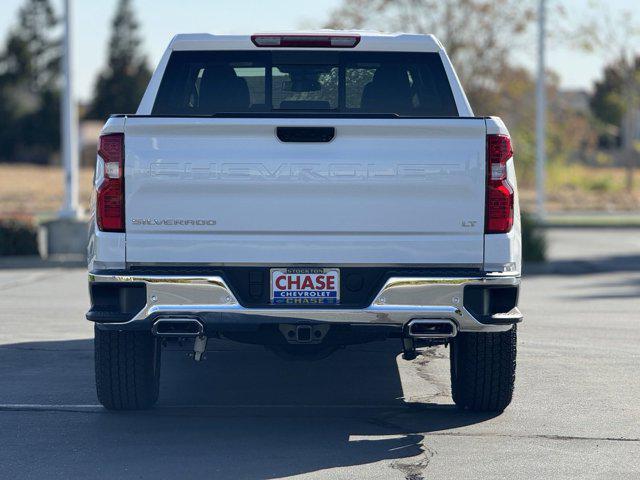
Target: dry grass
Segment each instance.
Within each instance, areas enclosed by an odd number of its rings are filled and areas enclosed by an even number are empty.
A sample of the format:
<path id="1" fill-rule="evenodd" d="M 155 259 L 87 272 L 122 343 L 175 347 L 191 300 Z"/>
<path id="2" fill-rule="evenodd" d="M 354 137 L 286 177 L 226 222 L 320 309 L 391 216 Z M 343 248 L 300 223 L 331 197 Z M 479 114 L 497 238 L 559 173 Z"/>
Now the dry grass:
<path id="1" fill-rule="evenodd" d="M 40 166 L 16 164 L 0 164 L 0 218 L 16 217 L 21 218 L 27 218 L 55 213 L 61 208 L 64 192 L 62 168 L 57 166 Z M 92 186 L 93 170 L 89 168 L 83 168 L 80 172 L 80 200 L 83 208 L 88 208 Z"/>
<path id="2" fill-rule="evenodd" d="M 597 168 L 574 164 L 572 165 L 550 165 L 547 171 L 547 210 L 553 212 L 588 211 L 619 211 L 623 212 L 640 210 L 640 170 L 635 175 L 635 190 L 629 193 L 626 189 L 626 172 L 624 168 Z M 532 211 L 535 207 L 535 192 L 533 187 L 520 187 L 520 193 L 523 209 Z"/>

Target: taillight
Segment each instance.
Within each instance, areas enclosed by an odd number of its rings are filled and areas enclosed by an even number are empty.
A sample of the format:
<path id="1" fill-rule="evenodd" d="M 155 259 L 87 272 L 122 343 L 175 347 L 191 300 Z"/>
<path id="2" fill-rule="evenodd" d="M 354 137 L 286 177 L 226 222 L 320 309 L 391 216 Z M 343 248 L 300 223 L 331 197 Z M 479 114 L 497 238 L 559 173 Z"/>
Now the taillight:
<path id="1" fill-rule="evenodd" d="M 258 47 L 283 48 L 353 48 L 360 42 L 360 35 L 280 35 L 260 34 L 251 36 L 252 43 Z"/>
<path id="2" fill-rule="evenodd" d="M 509 136 L 493 134 L 487 136 L 487 175 L 486 196 L 485 233 L 506 233 L 510 231 L 513 225 L 514 217 L 514 191 L 507 179 L 507 161 L 513 156 L 513 152 Z"/>
<path id="3" fill-rule="evenodd" d="M 124 205 L 124 134 L 120 133 L 100 135 L 98 154 L 103 159 L 103 182 L 97 187 L 96 206 L 97 223 L 99 230 L 107 232 L 125 232 Z"/>

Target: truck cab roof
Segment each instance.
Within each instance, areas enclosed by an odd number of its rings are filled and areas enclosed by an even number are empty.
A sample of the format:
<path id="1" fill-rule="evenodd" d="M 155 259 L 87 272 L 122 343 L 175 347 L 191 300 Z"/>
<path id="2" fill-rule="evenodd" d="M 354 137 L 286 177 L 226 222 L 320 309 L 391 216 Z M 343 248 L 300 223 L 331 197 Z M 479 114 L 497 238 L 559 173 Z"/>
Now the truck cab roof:
<path id="1" fill-rule="evenodd" d="M 272 32 L 259 32 L 252 34 L 213 34 L 203 33 L 179 34 L 173 37 L 168 48 L 173 51 L 186 50 L 232 50 L 259 49 L 252 41 L 252 37 L 260 36 L 277 37 L 320 37 L 343 36 L 354 36 L 359 38 L 358 44 L 353 47 L 358 50 L 379 51 L 430 52 L 438 52 L 443 48 L 440 42 L 432 34 L 385 33 L 373 31 L 349 30 L 304 30 L 306 31 Z M 304 47 L 308 48 L 325 48 L 323 47 Z"/>

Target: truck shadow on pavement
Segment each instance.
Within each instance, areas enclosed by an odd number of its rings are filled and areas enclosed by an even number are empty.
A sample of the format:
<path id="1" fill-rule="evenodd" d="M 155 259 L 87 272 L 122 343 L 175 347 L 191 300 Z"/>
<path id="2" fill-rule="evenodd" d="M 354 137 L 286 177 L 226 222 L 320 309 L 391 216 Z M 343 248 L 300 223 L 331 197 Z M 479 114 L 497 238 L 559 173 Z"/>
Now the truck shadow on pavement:
<path id="1" fill-rule="evenodd" d="M 58 472 L 62 478 L 79 476 L 123 478 L 274 478 L 390 460 L 405 478 L 423 478 L 417 473 L 426 467 L 432 453 L 424 442 L 424 434 L 486 421 L 492 416 L 459 412 L 451 404 L 405 403 L 396 358 L 399 346 L 392 341 L 353 347 L 316 362 L 288 362 L 259 347 L 220 342 L 211 344 L 207 360 L 199 364 L 186 357 L 186 351 L 164 350 L 160 400 L 157 408 L 146 412 L 107 412 L 97 405 L 93 382 L 93 351 L 91 339 L 6 345 L 0 346 L 0 425 L 4 431 L 20 432 L 1 449 L 0 460 L 10 471 L 14 467 L 28 477 L 50 477 L 51 472 Z M 372 473 L 380 474 L 376 466 L 370 466 Z M 36 450 L 38 461 L 32 461 Z"/>

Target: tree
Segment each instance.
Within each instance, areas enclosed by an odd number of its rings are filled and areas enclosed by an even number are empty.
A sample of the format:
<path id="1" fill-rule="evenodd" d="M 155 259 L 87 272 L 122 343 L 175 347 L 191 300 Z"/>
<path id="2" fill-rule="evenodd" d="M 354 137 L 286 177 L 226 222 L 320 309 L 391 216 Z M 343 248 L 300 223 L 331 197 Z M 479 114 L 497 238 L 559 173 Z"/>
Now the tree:
<path id="1" fill-rule="evenodd" d="M 625 97 L 629 76 L 634 77 L 634 83 L 640 86 L 640 55 L 631 62 L 622 56 L 613 63 L 605 67 L 602 80 L 596 82 L 593 95 L 590 101 L 590 105 L 593 112 L 596 117 L 603 122 L 609 124 L 619 127 L 622 123 L 624 115 L 627 109 L 627 104 Z"/>
<path id="2" fill-rule="evenodd" d="M 59 21 L 54 12 L 49 0 L 28 0 L 18 13 L 18 24 L 10 30 L 4 49 L 0 54 L 0 116 L 3 120 L 3 127 L 0 131 L 0 160 L 45 162 L 59 146 L 59 68 L 61 55 L 59 38 L 56 31 Z M 42 124 L 46 118 L 46 125 Z"/>
<path id="3" fill-rule="evenodd" d="M 603 123 L 613 125 L 619 129 L 622 148 L 620 152 L 627 167 L 626 186 L 629 191 L 633 190 L 634 178 L 634 171 L 636 166 L 638 154 L 635 135 L 637 122 L 638 108 L 640 108 L 640 56 L 632 59 L 622 53 L 617 60 L 605 68 L 603 79 L 595 84 L 594 93 L 590 100 L 591 111 Z"/>
<path id="4" fill-rule="evenodd" d="M 55 29 L 59 24 L 49 0 L 30 0 L 18 11 L 18 25 L 10 31 L 5 52 L 0 59 L 3 80 L 15 83 L 22 82 L 31 92 L 38 92 L 44 89 L 55 88 L 59 75 L 59 64 L 61 56 L 60 41 L 55 34 Z"/>
<path id="5" fill-rule="evenodd" d="M 135 111 L 148 83 L 151 73 L 144 55 L 140 52 L 141 40 L 139 36 L 139 26 L 132 7 L 131 0 L 120 0 L 112 24 L 112 31 L 109 44 L 108 65 L 100 74 L 96 83 L 94 97 L 86 116 L 90 118 L 103 119 L 114 113 L 130 113 Z"/>
<path id="6" fill-rule="evenodd" d="M 535 18 L 534 3 L 517 0 L 343 0 L 342 5 L 334 11 L 326 25 L 329 28 L 367 28 L 435 34 L 443 44 L 454 63 L 476 115 L 496 115 L 501 117 L 509 127 L 517 157 L 518 182 L 530 187 L 534 180 L 535 154 L 535 80 L 531 72 L 515 63 L 513 57 L 518 46 L 526 47 L 528 28 Z M 593 142 L 589 120 L 554 101 L 558 96 L 558 79 L 550 74 L 547 89 L 550 102 L 555 107 L 549 110 L 548 146 L 550 163 L 562 163 L 574 160 L 576 151 L 590 149 Z M 561 10 L 557 17 L 563 17 Z"/>
<path id="7" fill-rule="evenodd" d="M 326 26 L 330 28 L 376 28 L 387 31 L 392 30 L 435 34 L 444 45 L 455 64 L 474 110 L 480 114 L 494 114 L 491 103 L 487 101 L 487 90 L 495 90 L 496 84 L 508 63 L 513 45 L 525 31 L 534 14 L 529 2 L 514 0 L 452 0 L 444 2 L 440 0 L 343 0 L 343 5 L 333 12 Z"/>
<path id="8" fill-rule="evenodd" d="M 617 59 L 605 69 L 604 79 L 596 84 L 595 93 L 591 100 L 592 112 L 602 121 L 619 127 L 621 143 L 621 158 L 626 164 L 626 189 L 632 192 L 634 184 L 634 173 L 639 155 L 635 135 L 638 111 L 640 107 L 640 59 L 631 46 L 633 40 L 640 37 L 640 25 L 634 16 L 634 11 L 623 11 L 614 16 L 604 4 L 598 4 L 598 11 L 587 16 L 579 25 L 575 41 L 579 47 L 590 52 L 598 51 L 607 56 L 616 55 Z"/>

